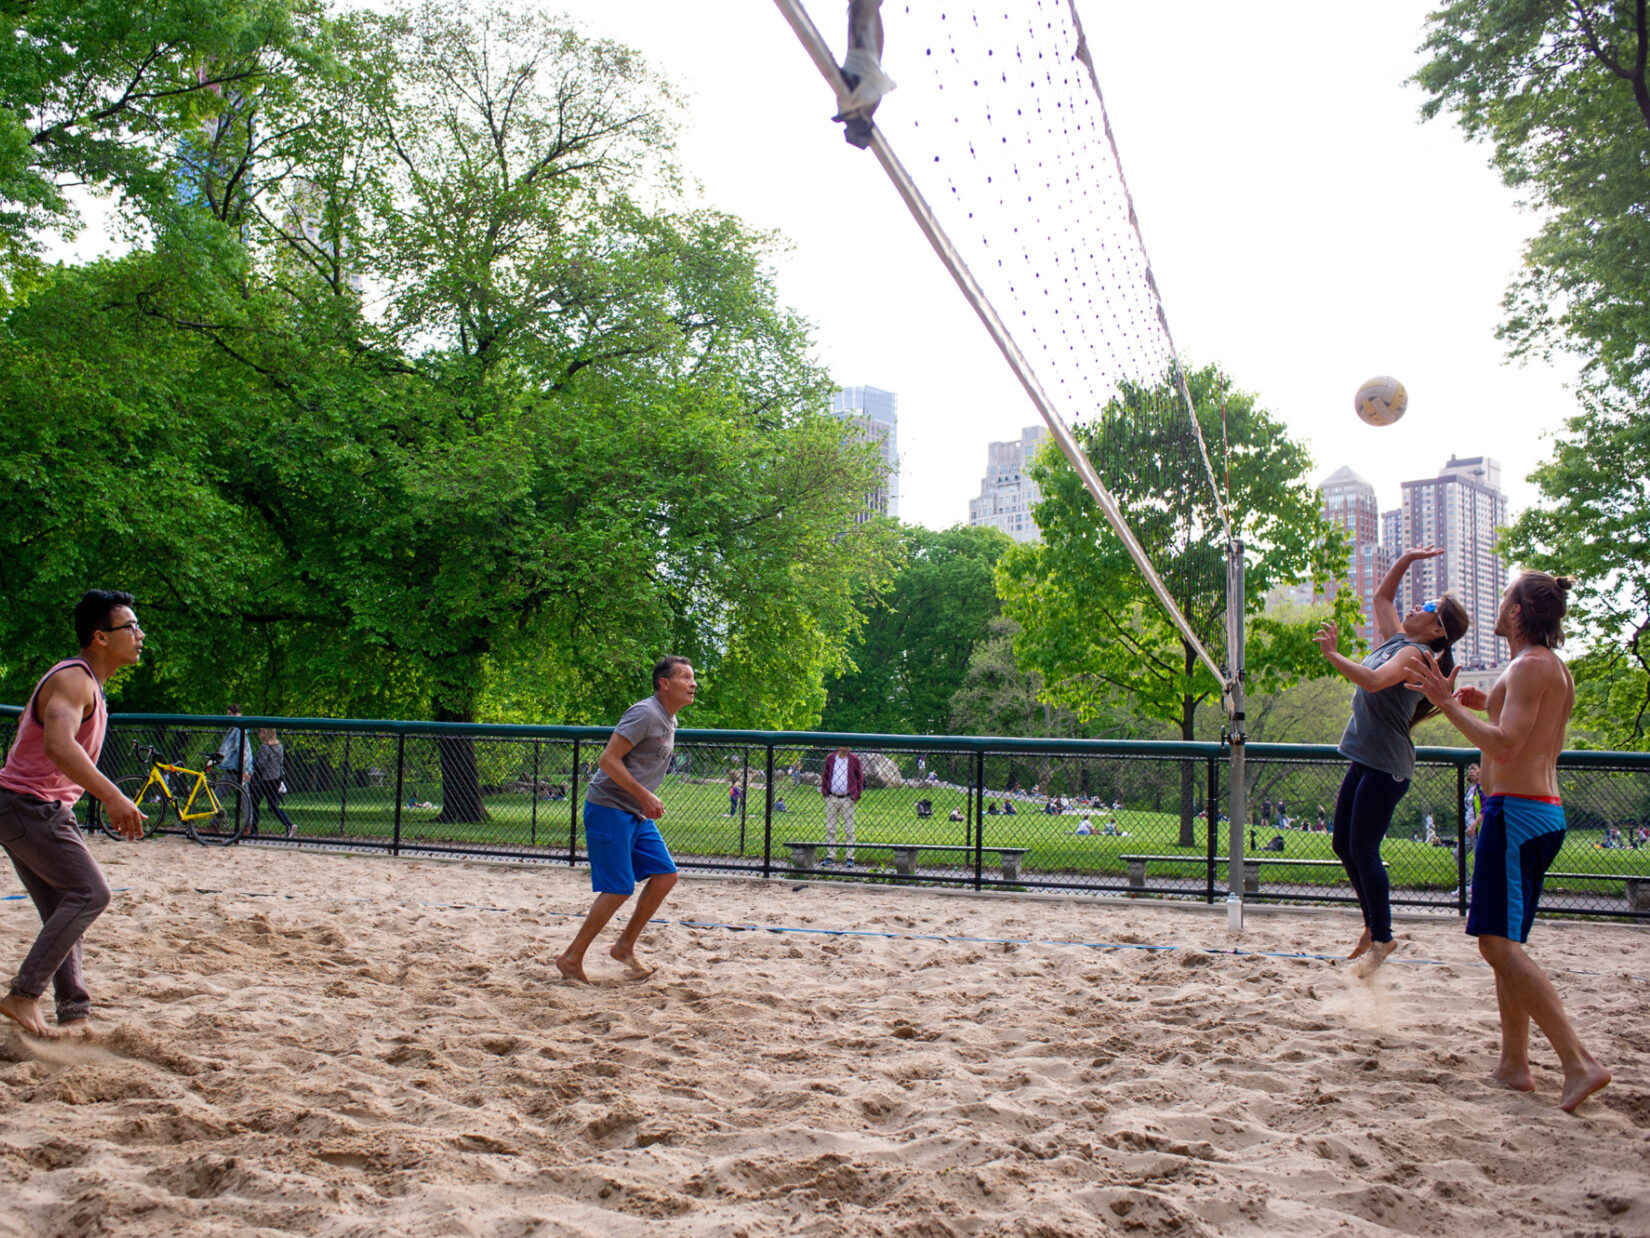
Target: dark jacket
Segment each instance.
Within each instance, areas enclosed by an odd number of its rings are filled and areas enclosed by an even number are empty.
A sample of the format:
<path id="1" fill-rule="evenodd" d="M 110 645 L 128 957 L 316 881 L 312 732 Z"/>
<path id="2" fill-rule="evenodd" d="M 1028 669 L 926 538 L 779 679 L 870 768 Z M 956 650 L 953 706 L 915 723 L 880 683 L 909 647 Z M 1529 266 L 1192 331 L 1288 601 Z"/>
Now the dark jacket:
<path id="1" fill-rule="evenodd" d="M 850 753 L 847 757 L 847 794 L 850 799 L 857 802 L 863 792 L 863 776 L 861 763 L 857 755 Z M 830 796 L 835 763 L 838 759 L 838 754 L 833 752 L 825 758 L 821 783 L 822 795 Z"/>

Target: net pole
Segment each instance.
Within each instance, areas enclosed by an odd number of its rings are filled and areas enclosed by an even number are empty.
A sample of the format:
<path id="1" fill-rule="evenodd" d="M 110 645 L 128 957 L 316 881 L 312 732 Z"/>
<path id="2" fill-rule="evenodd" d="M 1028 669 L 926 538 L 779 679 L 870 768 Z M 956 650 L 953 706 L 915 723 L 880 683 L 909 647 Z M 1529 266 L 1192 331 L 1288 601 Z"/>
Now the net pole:
<path id="1" fill-rule="evenodd" d="M 1230 660 L 1227 699 L 1229 720 L 1228 739 L 1230 751 L 1228 869 L 1228 920 L 1231 931 L 1242 931 L 1245 906 L 1243 877 L 1244 834 L 1248 818 L 1246 776 L 1244 620 L 1245 563 L 1242 542 L 1231 542 L 1228 549 L 1227 572 L 1227 647 Z"/>
<path id="2" fill-rule="evenodd" d="M 1220 683 L 1226 684 L 1225 674 L 1185 619 L 1124 518 L 1118 505 L 1045 392 L 1020 349 L 881 132 L 873 124 L 870 147 L 918 225 L 991 336 L 1069 462 L 1087 488 L 1183 639 Z M 848 95 L 847 87 L 825 41 L 798 0 L 774 0 L 837 98 Z"/>

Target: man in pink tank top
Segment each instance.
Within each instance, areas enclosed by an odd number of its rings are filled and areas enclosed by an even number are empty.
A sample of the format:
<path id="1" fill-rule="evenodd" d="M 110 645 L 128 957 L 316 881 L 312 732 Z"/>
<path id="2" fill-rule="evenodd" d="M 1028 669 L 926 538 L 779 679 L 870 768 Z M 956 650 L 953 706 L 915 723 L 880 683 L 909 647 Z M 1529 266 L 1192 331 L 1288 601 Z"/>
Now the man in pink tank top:
<path id="1" fill-rule="evenodd" d="M 87 792 L 101 801 L 111 822 L 128 838 L 139 837 L 144 819 L 136 805 L 96 768 L 109 717 L 102 686 L 117 668 L 139 662 L 144 636 L 132 610 L 131 594 L 92 589 L 82 596 L 73 615 L 81 655 L 55 664 L 36 685 L 0 774 L 0 842 L 43 921 L 41 930 L 0 1004 L 0 1012 L 31 1034 L 48 1038 L 89 1028 L 91 1000 L 84 983 L 81 938 L 88 927 L 109 903 L 111 891 L 73 816 L 72 807 Z M 54 988 L 58 1031 L 46 1025 L 38 1003 L 49 981 Z"/>

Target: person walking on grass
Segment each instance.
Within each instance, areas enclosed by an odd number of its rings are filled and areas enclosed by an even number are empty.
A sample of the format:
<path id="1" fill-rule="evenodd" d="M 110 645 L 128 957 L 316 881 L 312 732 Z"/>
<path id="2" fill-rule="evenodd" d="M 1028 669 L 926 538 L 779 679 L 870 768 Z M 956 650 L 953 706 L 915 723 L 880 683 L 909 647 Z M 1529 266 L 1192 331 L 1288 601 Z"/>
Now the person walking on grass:
<path id="1" fill-rule="evenodd" d="M 632 706 L 622 715 L 605 747 L 585 794 L 584 821 L 595 901 L 570 946 L 556 960 L 557 969 L 568 979 L 589 984 L 583 965 L 585 954 L 601 931 L 634 892 L 637 881 L 645 883 L 633 915 L 609 952 L 633 980 L 647 977 L 652 971 L 635 956 L 637 939 L 678 880 L 677 869 L 656 824 L 666 812 L 657 794 L 673 754 L 677 712 L 694 702 L 697 686 L 692 666 L 684 657 L 666 656 L 653 667 L 653 694 Z"/>
<path id="2" fill-rule="evenodd" d="M 1390 889 L 1380 850 L 1396 807 L 1409 788 L 1416 758 L 1411 733 L 1416 724 L 1437 710 L 1407 689 L 1408 676 L 1430 650 L 1448 672 L 1454 666 L 1450 648 L 1466 633 L 1470 620 L 1462 604 L 1450 594 L 1414 607 L 1402 617 L 1394 604 L 1397 590 L 1413 564 L 1443 555 L 1443 549 L 1430 546 L 1405 552 L 1384 577 L 1374 599 L 1375 624 L 1381 643 L 1359 664 L 1338 653 L 1338 626 L 1326 619 L 1314 638 L 1331 666 L 1356 686 L 1350 720 L 1338 748 L 1350 763 L 1335 803 L 1331 847 L 1345 868 L 1363 914 L 1363 933 L 1348 958 L 1369 954 L 1368 970 L 1379 967 L 1396 947 L 1391 928 Z"/>
<path id="3" fill-rule="evenodd" d="M 260 743 L 254 758 L 251 786 L 252 808 L 251 833 L 258 834 L 262 807 L 266 800 L 284 828 L 285 836 L 291 839 L 295 834 L 295 827 L 282 806 L 281 799 L 284 775 L 284 748 L 273 728 L 263 728 L 258 731 Z"/>
<path id="4" fill-rule="evenodd" d="M 145 818 L 136 805 L 96 768 L 109 718 L 102 686 L 116 669 L 139 662 L 145 637 L 132 609 L 133 595 L 117 591 L 89 590 L 81 598 L 73 611 L 80 656 L 53 664 L 34 689 L 0 773 L 0 841 L 43 924 L 0 1005 L 0 1012 L 33 1036 L 54 1039 L 66 1032 L 89 1032 L 92 1002 L 83 977 L 82 936 L 111 901 L 111 889 L 87 846 L 71 809 L 86 792 L 101 801 L 110 821 L 127 839 L 139 838 Z M 46 1025 L 38 1003 L 50 981 L 56 1001 L 56 1031 Z"/>
<path id="5" fill-rule="evenodd" d="M 854 868 L 855 810 L 863 789 L 863 774 L 860 759 L 844 744 L 825 758 L 820 785 L 825 805 L 827 850 L 823 866 L 829 866 L 836 851 L 837 825 L 839 818 L 843 825 L 846 848 L 845 868 Z"/>
<path id="6" fill-rule="evenodd" d="M 1508 640 L 1511 662 L 1487 695 L 1477 688 L 1454 689 L 1454 674 L 1426 658 L 1412 668 L 1407 683 L 1437 709 L 1482 753 L 1481 780 L 1484 791 L 1465 932 L 1478 938 L 1480 954 L 1494 971 L 1501 1028 L 1500 1058 L 1491 1079 L 1514 1090 L 1532 1091 L 1535 1086 L 1528 1055 L 1529 1026 L 1533 1019 L 1559 1055 L 1563 1076 L 1559 1107 L 1570 1112 L 1613 1078 L 1582 1045 L 1550 980 L 1525 951 L 1546 873 L 1564 845 L 1566 823 L 1559 792 L 1557 765 L 1575 696 L 1573 679 L 1555 650 L 1563 644 L 1562 624 L 1572 580 L 1527 570 L 1505 590 L 1494 633 Z"/>

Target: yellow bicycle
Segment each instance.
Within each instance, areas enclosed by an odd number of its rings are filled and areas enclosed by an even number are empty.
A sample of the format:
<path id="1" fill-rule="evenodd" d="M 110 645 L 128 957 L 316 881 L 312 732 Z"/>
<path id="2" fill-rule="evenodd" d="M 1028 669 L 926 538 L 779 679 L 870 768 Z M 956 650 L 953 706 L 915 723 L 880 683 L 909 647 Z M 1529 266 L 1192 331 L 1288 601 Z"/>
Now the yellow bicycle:
<path id="1" fill-rule="evenodd" d="M 206 758 L 207 770 L 199 771 L 158 761 L 158 749 L 134 743 L 132 750 L 149 764 L 147 776 L 132 775 L 114 780 L 117 787 L 136 804 L 145 817 L 142 836 L 148 838 L 160 829 L 170 811 L 174 812 L 191 839 L 200 844 L 223 846 L 238 842 L 245 829 L 243 799 L 250 793 L 230 778 L 214 777 L 219 758 L 215 753 Z M 96 812 L 97 823 L 104 833 L 117 840 L 123 837 L 102 811 Z"/>

